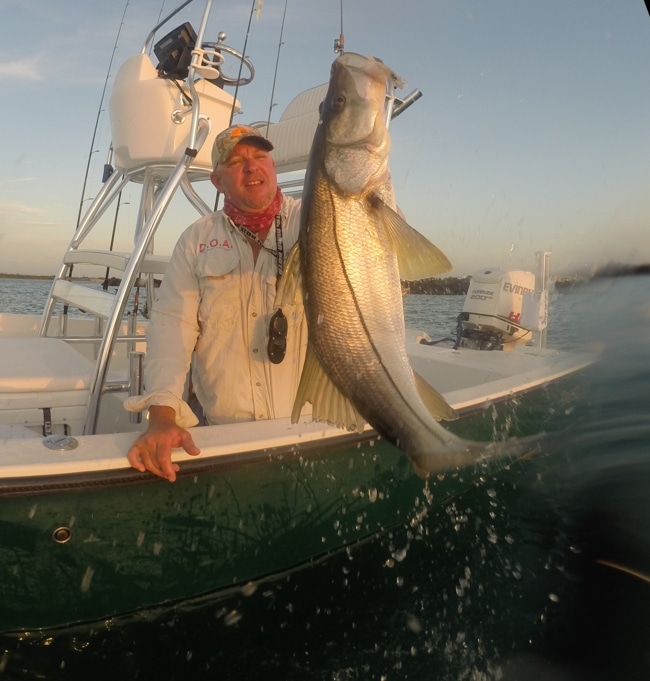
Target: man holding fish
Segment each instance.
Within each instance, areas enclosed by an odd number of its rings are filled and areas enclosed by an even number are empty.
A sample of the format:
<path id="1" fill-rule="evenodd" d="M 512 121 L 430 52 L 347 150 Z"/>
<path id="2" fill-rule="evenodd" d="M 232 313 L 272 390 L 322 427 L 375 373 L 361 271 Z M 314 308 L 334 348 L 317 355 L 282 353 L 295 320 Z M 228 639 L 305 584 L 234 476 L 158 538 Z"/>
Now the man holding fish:
<path id="1" fill-rule="evenodd" d="M 127 457 L 134 468 L 174 481 L 178 466 L 170 461 L 172 448 L 181 447 L 193 455 L 200 453 L 186 427 L 197 425 L 198 418 L 183 399 L 188 370 L 194 353 L 192 384 L 209 424 L 284 417 L 290 415 L 305 355 L 307 330 L 302 306 L 285 306 L 282 318 L 275 317 L 275 283 L 281 272 L 285 256 L 298 238 L 300 201 L 282 195 L 278 188 L 271 144 L 257 129 L 237 124 L 220 133 L 214 141 L 212 182 L 225 198 L 223 210 L 201 218 L 184 232 L 175 248 L 154 306 L 147 334 L 145 369 L 146 395 L 128 400 L 126 408 L 136 411 L 149 408 L 148 428 L 131 447 Z"/>
<path id="2" fill-rule="evenodd" d="M 407 224 L 396 208 L 388 165 L 390 141 L 386 124 L 386 100 L 399 80 L 382 61 L 347 52 L 333 62 L 330 81 L 308 162 L 298 230 L 298 204 L 284 197 L 281 230 L 272 226 L 277 184 L 268 141 L 240 125 L 221 133 L 215 141 L 213 184 L 227 195 L 224 211 L 200 220 L 182 236 L 164 280 L 148 340 L 148 354 L 147 395 L 133 406 L 150 408 L 150 426 L 128 453 L 134 468 L 174 480 L 178 468 L 171 460 L 171 448 L 182 447 L 190 454 L 199 454 L 185 426 L 196 422 L 181 397 L 192 347 L 198 336 L 195 373 L 197 394 L 211 423 L 289 415 L 296 422 L 306 401 L 312 404 L 312 417 L 348 430 L 364 428 L 366 421 L 408 455 L 418 473 L 425 475 L 517 452 L 521 448 L 465 441 L 439 425 L 438 420 L 456 416 L 441 395 L 411 370 L 407 354 L 400 279 L 421 279 L 452 269 L 440 250 Z M 185 326 L 192 329 L 185 341 L 185 357 L 171 360 L 159 347 L 168 347 L 165 328 L 180 337 Z M 234 305 L 226 307 L 203 304 L 203 289 L 219 290 L 232 286 Z M 286 319 L 290 320 L 284 363 L 275 365 L 274 331 Z M 281 276 L 269 276 L 274 265 L 268 253 L 282 254 L 295 242 Z M 251 224 L 262 214 L 269 223 L 257 237 L 238 225 Z M 220 220 L 225 226 L 212 243 L 202 226 Z M 219 264 L 197 267 L 201 254 L 219 250 Z M 254 398 L 258 379 L 266 396 L 265 408 L 259 410 Z M 218 352 L 202 349 L 206 332 L 218 341 Z M 232 334 L 229 347 L 224 340 L 225 329 L 248 330 Z M 260 314 L 264 321 L 252 325 L 246 315 Z M 255 297 L 266 302 L 253 310 L 248 302 Z M 171 372 L 177 379 L 167 388 L 163 379 Z M 237 129 L 242 130 L 239 143 L 233 144 Z M 266 271 L 259 265 L 261 256 L 267 259 Z M 306 345 L 303 309 L 309 331 Z M 173 300 L 176 313 L 167 311 Z M 283 380 L 273 379 L 279 369 Z M 235 254 L 240 267 L 233 269 Z M 237 249 L 229 248 L 237 237 Z"/>

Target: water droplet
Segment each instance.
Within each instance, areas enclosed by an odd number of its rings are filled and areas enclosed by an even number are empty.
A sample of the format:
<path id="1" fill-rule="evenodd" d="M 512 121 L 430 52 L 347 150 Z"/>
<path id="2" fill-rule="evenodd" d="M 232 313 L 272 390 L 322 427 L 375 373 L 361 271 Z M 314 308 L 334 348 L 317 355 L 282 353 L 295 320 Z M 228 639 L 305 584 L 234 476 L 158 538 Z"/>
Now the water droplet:
<path id="1" fill-rule="evenodd" d="M 257 589 L 257 587 L 254 583 L 250 582 L 243 586 L 241 590 L 243 595 L 246 596 L 250 596 L 254 594 Z"/>
<path id="2" fill-rule="evenodd" d="M 418 618 L 414 616 L 410 616 L 407 621 L 407 625 L 410 630 L 415 633 L 421 632 L 423 628 Z"/>
<path id="3" fill-rule="evenodd" d="M 398 562 L 402 562 L 406 557 L 407 553 L 407 546 L 403 549 L 395 551 L 392 553 L 392 557 Z"/>
<path id="4" fill-rule="evenodd" d="M 231 626 L 237 624 L 243 617 L 241 613 L 240 614 L 237 610 L 233 610 L 224 617 L 224 622 L 227 626 Z"/>
<path id="5" fill-rule="evenodd" d="M 90 587 L 91 582 L 94 575 L 94 569 L 90 566 L 88 566 L 82 579 L 80 588 L 82 592 L 86 592 Z"/>

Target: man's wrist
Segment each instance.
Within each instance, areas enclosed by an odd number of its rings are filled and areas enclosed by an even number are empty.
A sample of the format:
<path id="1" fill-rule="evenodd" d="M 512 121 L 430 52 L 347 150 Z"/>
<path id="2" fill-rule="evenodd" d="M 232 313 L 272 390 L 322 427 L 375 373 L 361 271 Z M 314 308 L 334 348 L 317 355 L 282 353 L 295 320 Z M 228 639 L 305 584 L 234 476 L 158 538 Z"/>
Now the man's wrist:
<path id="1" fill-rule="evenodd" d="M 149 412 L 149 426 L 166 425 L 176 425 L 176 413 L 173 408 L 165 405 L 151 405 L 148 410 Z"/>

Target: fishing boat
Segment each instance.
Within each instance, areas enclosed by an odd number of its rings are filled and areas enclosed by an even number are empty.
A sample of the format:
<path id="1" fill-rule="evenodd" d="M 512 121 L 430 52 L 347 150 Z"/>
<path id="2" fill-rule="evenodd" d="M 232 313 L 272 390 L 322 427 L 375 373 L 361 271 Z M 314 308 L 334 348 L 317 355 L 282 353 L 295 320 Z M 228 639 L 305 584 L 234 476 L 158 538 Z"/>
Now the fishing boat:
<path id="1" fill-rule="evenodd" d="M 185 22 L 169 32 L 168 22 L 190 2 L 185 2 L 149 33 L 140 52 L 126 60 L 115 77 L 110 103 L 112 151 L 102 187 L 75 228 L 41 316 L 0 314 L 0 598 L 0 632 L 21 632 L 101 619 L 226 588 L 252 589 L 263 580 L 397 526 L 416 525 L 429 506 L 487 473 L 488 465 L 422 480 L 401 451 L 370 428 L 352 433 L 305 418 L 294 424 L 288 418 L 195 428 L 193 436 L 202 453 L 198 458 L 177 452 L 180 471 L 174 485 L 130 468 L 125 455 L 142 425 L 140 415 L 126 412 L 123 401 L 142 392 L 147 311 L 169 258 L 154 249 L 154 234 L 178 189 L 200 216 L 213 211 L 195 187 L 209 178 L 211 145 L 217 133 L 227 127 L 241 104 L 226 88 L 243 86 L 255 75 L 251 62 L 225 43 L 223 34 L 213 43 L 204 35 L 212 5 L 208 0 L 198 29 Z M 417 330 L 408 330 L 408 351 L 414 369 L 440 391 L 461 417 L 448 426 L 459 434 L 489 440 L 518 434 L 526 421 L 543 430 L 558 412 L 555 394 L 592 359 L 544 347 L 549 254 L 542 253 L 537 274 L 483 270 L 473 278 L 455 336 L 446 345 Z M 279 175 L 287 191 L 299 189 L 296 171 L 304 171 L 324 91 L 322 84 L 298 94 L 266 132 L 273 143 Z M 111 208 L 118 211 L 125 186 L 138 186 L 141 198 L 131 252 L 97 248 L 90 236 Z M 238 58 L 249 73 L 228 79 L 220 68 L 225 55 Z M 417 91 L 402 98 L 391 95 L 388 116 L 393 119 L 417 99 Z M 75 276 L 90 265 L 103 272 L 104 286 Z M 115 293 L 106 284 L 109 272 L 120 281 Z"/>

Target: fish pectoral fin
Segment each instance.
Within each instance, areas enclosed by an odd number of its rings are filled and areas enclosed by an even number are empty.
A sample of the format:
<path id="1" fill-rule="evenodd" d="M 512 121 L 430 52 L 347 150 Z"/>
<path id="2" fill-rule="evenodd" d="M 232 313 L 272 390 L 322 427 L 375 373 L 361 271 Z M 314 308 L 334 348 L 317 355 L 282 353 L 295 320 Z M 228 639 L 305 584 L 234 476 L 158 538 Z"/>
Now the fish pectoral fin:
<path id="1" fill-rule="evenodd" d="M 301 256 L 298 242 L 291 249 L 284 267 L 282 275 L 277 286 L 275 302 L 276 308 L 281 308 L 285 305 L 303 305 L 303 299 L 302 275 L 301 264 Z"/>
<path id="2" fill-rule="evenodd" d="M 449 404 L 441 394 L 437 391 L 423 378 L 414 371 L 415 384 L 420 397 L 427 409 L 436 420 L 454 420 L 458 418 L 458 414 Z"/>
<path id="3" fill-rule="evenodd" d="M 377 195 L 369 197 L 374 208 L 379 212 L 390 247 L 396 255 L 401 280 L 412 281 L 426 278 L 452 270 L 452 264 L 440 249 L 407 223 L 404 218 L 386 204 Z"/>
<path id="4" fill-rule="evenodd" d="M 302 373 L 292 412 L 292 422 L 298 422 L 301 410 L 306 401 L 312 404 L 312 420 L 317 421 L 323 421 L 342 429 L 361 432 L 366 422 L 348 398 L 344 396 L 328 376 L 319 360 L 312 349 L 308 346 Z"/>

